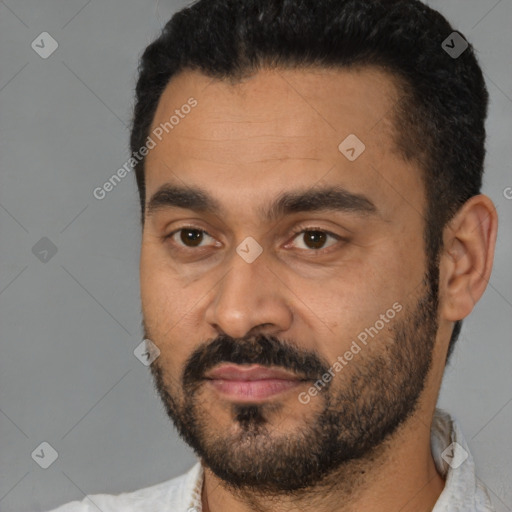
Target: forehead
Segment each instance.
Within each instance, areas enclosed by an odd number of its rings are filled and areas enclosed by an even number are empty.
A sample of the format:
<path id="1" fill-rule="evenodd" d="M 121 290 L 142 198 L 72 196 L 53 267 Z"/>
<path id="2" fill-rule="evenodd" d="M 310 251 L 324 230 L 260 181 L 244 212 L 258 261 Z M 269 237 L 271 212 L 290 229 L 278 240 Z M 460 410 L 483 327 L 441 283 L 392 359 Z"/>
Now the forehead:
<path id="1" fill-rule="evenodd" d="M 262 70 L 250 77 L 235 83 L 212 79 L 196 71 L 186 70 L 172 79 L 162 94 L 153 120 L 152 129 L 169 121 L 169 115 L 180 109 L 190 97 L 194 97 L 198 103 L 189 116 L 192 120 L 181 119 L 166 139 L 178 145 L 182 143 L 187 144 L 189 138 L 195 138 L 214 151 L 228 139 L 251 139 L 251 145 L 243 149 L 250 151 L 245 160 L 258 155 L 263 146 L 268 146 L 263 139 L 259 145 L 255 137 L 273 137 L 276 143 L 265 149 L 267 156 L 291 146 L 301 154 L 319 153 L 326 150 L 333 137 L 337 138 L 347 132 L 365 134 L 378 124 L 380 128 L 370 135 L 373 139 L 392 126 L 390 115 L 393 106 L 399 98 L 393 79 L 390 75 L 374 68 L 360 68 L 349 71 L 310 68 L 294 70 Z"/>
<path id="2" fill-rule="evenodd" d="M 334 181 L 356 192 L 377 186 L 375 180 L 369 182 L 369 176 L 374 175 L 385 160 L 391 166 L 389 180 L 409 180 L 408 186 L 422 187 L 418 176 L 408 171 L 406 176 L 400 174 L 406 164 L 397 154 L 394 139 L 393 109 L 400 96 L 391 75 L 374 68 L 339 70 L 311 68 L 291 70 L 262 70 L 241 82 L 233 83 L 208 77 L 196 71 L 183 71 L 171 80 L 161 96 L 149 134 L 160 131 L 160 137 L 146 158 L 146 200 L 165 182 L 206 187 L 211 184 L 237 193 L 239 198 L 246 198 L 272 188 L 286 189 L 293 185 L 312 186 L 320 180 Z M 340 153 L 339 144 L 353 133 L 365 144 L 365 151 L 356 161 L 350 162 Z M 192 100 L 196 103 L 193 108 L 182 108 Z"/>

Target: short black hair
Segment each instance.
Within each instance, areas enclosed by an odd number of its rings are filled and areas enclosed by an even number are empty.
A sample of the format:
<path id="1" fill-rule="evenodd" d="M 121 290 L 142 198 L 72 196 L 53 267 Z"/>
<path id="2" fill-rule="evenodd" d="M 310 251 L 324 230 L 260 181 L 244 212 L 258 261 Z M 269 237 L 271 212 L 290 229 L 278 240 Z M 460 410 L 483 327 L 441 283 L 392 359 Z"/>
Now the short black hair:
<path id="1" fill-rule="evenodd" d="M 215 79 L 237 81 L 255 73 L 260 69 L 285 69 L 314 67 L 351 69 L 369 66 L 386 71 L 393 78 L 401 99 L 394 106 L 396 149 L 404 160 L 419 163 L 426 192 L 427 206 L 424 237 L 429 263 L 438 269 L 443 240 L 443 227 L 469 198 L 480 193 L 485 153 L 485 122 L 488 106 L 488 95 L 483 76 L 471 44 L 457 59 L 442 48 L 442 44 L 455 30 L 440 13 L 417 0 L 199 0 L 174 14 L 163 29 L 161 35 L 145 49 L 140 61 L 130 145 L 133 153 L 145 145 L 160 97 L 172 77 L 184 70 L 195 70 Z M 141 206 L 141 221 L 144 225 L 145 195 L 144 158 L 134 165 Z M 454 325 L 447 356 L 448 361 L 461 330 L 462 320 Z M 434 284 L 438 288 L 438 272 Z"/>

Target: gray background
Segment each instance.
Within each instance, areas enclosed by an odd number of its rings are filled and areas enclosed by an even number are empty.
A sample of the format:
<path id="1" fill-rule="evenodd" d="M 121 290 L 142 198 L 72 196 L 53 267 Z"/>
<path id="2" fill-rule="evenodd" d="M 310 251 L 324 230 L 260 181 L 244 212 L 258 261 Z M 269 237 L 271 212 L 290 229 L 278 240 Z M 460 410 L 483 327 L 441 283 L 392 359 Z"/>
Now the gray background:
<path id="1" fill-rule="evenodd" d="M 91 194 L 125 163 L 129 155 L 128 137 L 138 57 L 172 14 L 187 2 L 142 0 L 0 0 L 0 319 L 1 331 L 0 386 L 0 508 L 2 512 L 47 510 L 68 501 L 99 492 L 116 493 L 145 487 L 181 474 L 196 461 L 191 451 L 179 440 L 153 388 L 149 371 L 132 353 L 141 340 L 138 265 L 140 239 L 138 202 L 134 176 L 128 175 L 103 201 Z M 512 202 L 504 197 L 504 189 L 511 186 L 512 76 L 510 63 L 512 7 L 511 0 L 437 0 L 428 3 L 439 10 L 477 47 L 491 97 L 488 125 L 488 151 L 484 192 L 494 200 L 501 220 L 494 271 L 486 293 L 465 324 L 451 366 L 447 368 L 439 403 L 459 419 L 476 461 L 479 478 L 490 488 L 497 511 L 512 511 L 511 471 L 512 379 L 511 364 L 512 292 L 510 267 Z M 56 39 L 60 47 L 45 60 L 30 47 L 33 40 L 45 30 Z M 30 455 L 45 440 L 58 452 L 58 459 L 47 469 L 40 468 Z M 58 250 L 46 263 L 33 255 L 32 247 L 46 236 Z"/>

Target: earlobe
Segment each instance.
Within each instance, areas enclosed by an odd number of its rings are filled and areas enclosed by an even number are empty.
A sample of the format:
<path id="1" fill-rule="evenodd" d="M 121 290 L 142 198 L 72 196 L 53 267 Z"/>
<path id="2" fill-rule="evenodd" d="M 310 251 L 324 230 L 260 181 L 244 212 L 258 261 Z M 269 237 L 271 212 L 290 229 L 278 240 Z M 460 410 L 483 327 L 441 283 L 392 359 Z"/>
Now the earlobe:
<path id="1" fill-rule="evenodd" d="M 444 249 L 440 264 L 440 276 L 441 316 L 448 321 L 454 322 L 468 316 L 484 292 L 488 283 L 492 269 L 498 222 L 496 210 L 493 203 L 487 196 L 480 194 L 471 198 L 465 203 L 446 227 L 444 231 Z"/>

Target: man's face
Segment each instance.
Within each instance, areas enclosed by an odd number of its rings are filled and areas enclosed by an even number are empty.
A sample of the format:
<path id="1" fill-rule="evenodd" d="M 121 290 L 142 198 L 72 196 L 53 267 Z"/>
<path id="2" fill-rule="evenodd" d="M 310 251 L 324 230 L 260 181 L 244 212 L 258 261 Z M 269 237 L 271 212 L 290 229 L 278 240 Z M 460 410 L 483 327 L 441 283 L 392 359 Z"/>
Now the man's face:
<path id="1" fill-rule="evenodd" d="M 267 491 L 290 491 L 314 484 L 348 460 L 367 456 L 415 410 L 429 369 L 436 333 L 437 291 L 432 289 L 423 239 L 425 200 L 419 169 L 398 156 L 392 136 L 392 109 L 398 98 L 390 77 L 368 68 L 361 71 L 263 71 L 235 86 L 187 70 L 173 79 L 162 95 L 151 130 L 175 116 L 172 128 L 159 133 L 146 161 L 146 206 L 164 186 L 201 190 L 219 209 L 199 208 L 197 197 L 174 193 L 160 194 L 157 207 L 146 213 L 141 252 L 141 294 L 145 334 L 162 352 L 151 366 L 157 389 L 179 432 L 216 475 L 236 487 L 247 486 Z M 287 374 L 210 373 L 219 369 L 249 370 L 257 365 Z M 366 145 L 364 151 L 350 139 L 340 150 L 338 146 L 352 133 Z M 191 96 L 198 105 L 182 109 Z"/>

